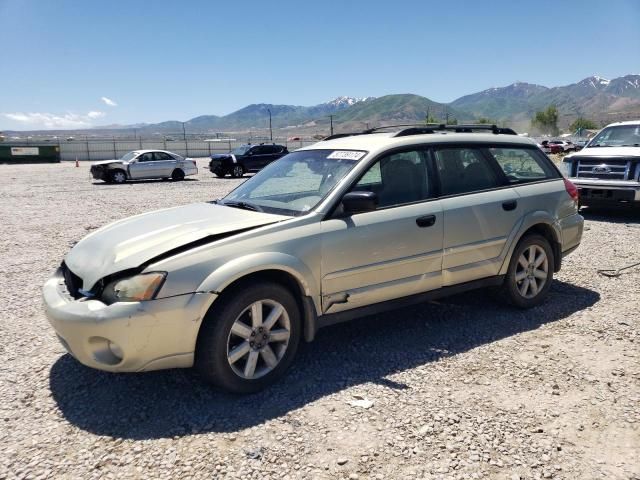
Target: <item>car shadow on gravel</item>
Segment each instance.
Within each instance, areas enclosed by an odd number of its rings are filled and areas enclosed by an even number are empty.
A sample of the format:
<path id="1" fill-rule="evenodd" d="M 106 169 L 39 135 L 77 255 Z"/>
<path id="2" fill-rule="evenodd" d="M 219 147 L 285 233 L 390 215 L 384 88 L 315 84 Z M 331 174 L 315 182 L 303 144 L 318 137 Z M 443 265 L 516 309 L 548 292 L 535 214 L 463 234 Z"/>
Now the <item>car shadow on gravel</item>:
<path id="1" fill-rule="evenodd" d="M 614 206 L 609 208 L 601 207 L 591 207 L 581 208 L 580 213 L 588 221 L 613 223 L 620 224 L 640 224 L 640 207 L 622 207 Z"/>
<path id="2" fill-rule="evenodd" d="M 239 396 L 223 393 L 203 383 L 193 370 L 176 370 L 131 374 L 111 374 L 84 367 L 67 354 L 55 361 L 50 372 L 50 389 L 61 413 L 73 425 L 96 434 L 119 438 L 140 439 L 163 438 L 210 432 L 234 432 L 285 415 L 314 401 L 352 386 L 370 382 L 392 389 L 410 390 L 411 386 L 389 379 L 389 375 L 462 353 L 477 347 L 560 320 L 597 302 L 600 295 L 594 291 L 555 280 L 545 305 L 526 311 L 509 308 L 489 298 L 486 291 L 477 291 L 357 320 L 320 330 L 314 343 L 303 345 L 293 367 L 279 383 L 258 394 Z"/>
<path id="3" fill-rule="evenodd" d="M 116 183 L 109 183 L 102 181 L 93 181 L 91 185 L 102 186 L 113 186 L 120 187 L 126 185 L 133 185 L 155 183 L 174 183 L 172 184 L 180 183 L 184 183 L 197 182 L 200 180 L 196 178 L 185 178 L 178 181 L 167 179 L 169 180 L 156 179 L 134 180 L 127 180 L 126 182 L 118 184 Z"/>

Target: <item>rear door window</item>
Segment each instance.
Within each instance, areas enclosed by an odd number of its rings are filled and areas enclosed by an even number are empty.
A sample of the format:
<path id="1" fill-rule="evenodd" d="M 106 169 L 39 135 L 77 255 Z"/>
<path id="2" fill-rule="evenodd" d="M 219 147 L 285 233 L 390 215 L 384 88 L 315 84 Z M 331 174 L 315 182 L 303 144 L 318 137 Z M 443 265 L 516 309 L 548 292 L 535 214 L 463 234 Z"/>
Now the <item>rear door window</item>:
<path id="1" fill-rule="evenodd" d="M 264 149 L 263 150 L 263 154 L 274 154 L 276 149 L 275 148 L 275 147 L 270 145 L 266 145 L 260 148 Z"/>
<path id="2" fill-rule="evenodd" d="M 156 152 L 154 153 L 156 161 L 157 160 L 173 160 L 173 156 L 172 158 L 169 154 L 162 152 Z"/>
<path id="3" fill-rule="evenodd" d="M 510 184 L 518 184 L 544 180 L 558 177 L 558 173 L 546 162 L 544 156 L 537 149 L 533 149 L 517 147 L 493 147 L 488 149 L 490 154 L 495 159 L 507 178 Z"/>
<path id="4" fill-rule="evenodd" d="M 440 179 L 441 195 L 445 196 L 461 194 L 495 188 L 503 184 L 491 163 L 480 149 L 471 147 L 443 147 L 434 151 L 436 165 Z"/>

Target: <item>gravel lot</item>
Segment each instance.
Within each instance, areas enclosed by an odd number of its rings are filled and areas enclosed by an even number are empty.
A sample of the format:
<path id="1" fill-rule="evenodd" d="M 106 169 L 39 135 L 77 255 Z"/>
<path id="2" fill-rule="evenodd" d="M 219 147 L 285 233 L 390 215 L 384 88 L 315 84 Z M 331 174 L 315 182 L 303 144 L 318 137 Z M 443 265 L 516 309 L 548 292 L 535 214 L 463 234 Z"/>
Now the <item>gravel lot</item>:
<path id="1" fill-rule="evenodd" d="M 489 478 L 640 479 L 640 369 L 639 354 L 640 268 L 630 269 L 616 279 L 598 275 L 597 268 L 619 267 L 640 261 L 640 214 L 628 212 L 585 214 L 587 221 L 582 247 L 565 261 L 545 305 L 527 312 L 510 309 L 477 292 L 320 330 L 316 341 L 303 347 L 289 375 L 275 387 L 257 395 L 238 397 L 222 394 L 203 384 L 194 372 L 180 370 L 139 374 L 109 374 L 85 368 L 69 356 L 58 343 L 41 310 L 40 288 L 74 241 L 108 222 L 143 211 L 220 197 L 240 181 L 212 178 L 202 159 L 198 179 L 177 183 L 152 181 L 118 186 L 90 182 L 87 164 L 0 166 L 1 325 L 0 422 L 0 478 L 452 478 Z"/>

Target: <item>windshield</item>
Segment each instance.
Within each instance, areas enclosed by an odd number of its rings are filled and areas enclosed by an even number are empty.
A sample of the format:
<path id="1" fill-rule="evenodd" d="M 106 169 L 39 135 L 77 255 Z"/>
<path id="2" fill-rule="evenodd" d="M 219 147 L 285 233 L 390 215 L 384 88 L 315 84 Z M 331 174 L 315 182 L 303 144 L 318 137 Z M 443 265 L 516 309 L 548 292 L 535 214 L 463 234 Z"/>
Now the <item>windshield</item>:
<path id="1" fill-rule="evenodd" d="M 604 129 L 590 142 L 589 147 L 629 146 L 640 146 L 640 124 L 636 125 L 621 125 L 608 127 Z"/>
<path id="2" fill-rule="evenodd" d="M 125 161 L 129 161 L 136 157 L 137 153 L 135 150 L 124 155 L 120 160 Z"/>
<path id="3" fill-rule="evenodd" d="M 362 151 L 306 150 L 291 153 L 272 163 L 253 177 L 238 187 L 223 199 L 222 203 L 240 202 L 251 205 L 264 212 L 296 216 L 303 214 L 314 208 L 357 163 L 367 153 Z"/>
<path id="4" fill-rule="evenodd" d="M 241 146 L 232 150 L 231 153 L 235 155 L 242 155 L 246 154 L 248 150 L 252 147 L 248 146 Z"/>

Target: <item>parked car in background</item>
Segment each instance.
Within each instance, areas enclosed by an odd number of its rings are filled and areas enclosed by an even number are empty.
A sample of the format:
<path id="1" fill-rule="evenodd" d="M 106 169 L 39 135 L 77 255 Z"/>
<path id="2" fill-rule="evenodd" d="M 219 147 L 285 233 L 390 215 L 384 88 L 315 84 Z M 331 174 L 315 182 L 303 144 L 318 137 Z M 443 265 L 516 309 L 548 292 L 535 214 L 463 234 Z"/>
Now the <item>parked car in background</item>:
<path id="1" fill-rule="evenodd" d="M 222 178 L 228 174 L 235 178 L 239 178 L 248 172 L 257 172 L 272 162 L 280 158 L 288 153 L 287 147 L 275 144 L 262 144 L 256 145 L 247 144 L 236 148 L 228 154 L 215 154 L 211 156 L 211 160 L 209 166 L 210 171 L 218 177 Z"/>
<path id="2" fill-rule="evenodd" d="M 102 161 L 93 163 L 90 170 L 92 177 L 97 180 L 102 180 L 108 183 L 123 183 L 129 180 L 150 179 L 156 178 L 178 180 L 183 180 L 185 176 L 198 174 L 197 166 L 195 161 L 165 150 L 139 150 L 129 152 L 119 159 Z"/>
<path id="3" fill-rule="evenodd" d="M 336 135 L 289 154 L 270 165 L 219 200 L 175 207 L 124 219 L 97 230 L 75 244 L 43 289 L 46 314 L 64 348 L 85 365 L 116 373 L 196 366 L 207 380 L 227 390 L 242 393 L 260 390 L 280 378 L 294 359 L 300 340 L 313 341 L 318 327 L 482 287 L 497 287 L 502 299 L 519 308 L 532 308 L 545 300 L 563 258 L 580 246 L 584 220 L 578 213 L 577 190 L 532 141 L 495 126 L 442 125 Z"/>
<path id="4" fill-rule="evenodd" d="M 579 188 L 581 205 L 602 206 L 618 204 L 640 206 L 640 120 L 612 123 L 602 130 L 579 152 L 566 156 L 562 163 L 562 171 Z"/>
<path id="5" fill-rule="evenodd" d="M 548 142 L 550 153 L 564 153 L 576 150 L 575 149 L 575 145 L 572 142 L 563 140 L 551 140 Z"/>
<path id="6" fill-rule="evenodd" d="M 539 143 L 536 144 L 543 152 L 547 154 L 551 153 L 548 144 L 548 140 L 544 140 Z"/>
<path id="7" fill-rule="evenodd" d="M 589 141 L 588 139 L 580 139 L 575 141 L 574 146 L 575 147 L 574 151 L 579 151 L 583 149 Z"/>

